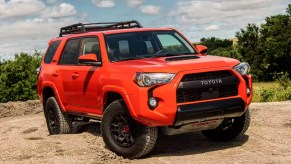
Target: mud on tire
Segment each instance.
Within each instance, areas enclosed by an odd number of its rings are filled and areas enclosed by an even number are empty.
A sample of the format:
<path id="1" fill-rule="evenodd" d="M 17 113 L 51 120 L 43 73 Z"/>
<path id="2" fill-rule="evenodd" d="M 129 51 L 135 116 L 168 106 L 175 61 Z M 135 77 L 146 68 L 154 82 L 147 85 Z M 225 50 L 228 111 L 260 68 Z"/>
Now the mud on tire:
<path id="1" fill-rule="evenodd" d="M 128 158 L 133 159 L 138 158 L 145 155 L 150 152 L 153 148 L 156 142 L 158 134 L 158 127 L 151 127 L 142 125 L 132 119 L 123 100 L 116 100 L 107 107 L 104 113 L 101 123 L 101 131 L 103 139 L 107 147 L 118 155 Z"/>
<path id="2" fill-rule="evenodd" d="M 233 118 L 228 118 L 223 121 L 221 125 L 220 125 L 215 129 L 208 130 L 202 131 L 202 135 L 203 134 L 208 138 L 211 140 L 215 141 L 222 142 L 230 141 L 236 139 L 240 139 L 244 134 L 247 130 L 250 124 L 250 112 L 248 108 L 243 115 L 239 117 Z"/>
<path id="3" fill-rule="evenodd" d="M 52 97 L 48 98 L 47 102 L 46 102 L 44 111 L 47 124 L 48 130 L 51 135 L 60 134 L 66 134 L 71 133 L 72 127 L 72 121 L 70 117 L 62 112 L 55 97 Z"/>

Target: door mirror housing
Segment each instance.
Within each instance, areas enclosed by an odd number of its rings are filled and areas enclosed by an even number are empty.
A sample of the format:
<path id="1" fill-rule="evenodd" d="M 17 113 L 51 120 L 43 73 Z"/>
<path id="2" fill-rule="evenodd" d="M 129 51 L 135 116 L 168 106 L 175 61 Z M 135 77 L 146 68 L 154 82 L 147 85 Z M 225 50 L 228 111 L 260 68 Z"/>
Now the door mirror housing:
<path id="1" fill-rule="evenodd" d="M 98 60 L 97 55 L 95 54 L 86 54 L 79 57 L 79 63 L 81 64 L 90 65 L 97 66 L 101 66 L 102 64 L 102 62 Z"/>
<path id="2" fill-rule="evenodd" d="M 208 51 L 206 46 L 201 45 L 197 45 L 196 48 L 196 49 L 200 54 L 207 55 Z"/>

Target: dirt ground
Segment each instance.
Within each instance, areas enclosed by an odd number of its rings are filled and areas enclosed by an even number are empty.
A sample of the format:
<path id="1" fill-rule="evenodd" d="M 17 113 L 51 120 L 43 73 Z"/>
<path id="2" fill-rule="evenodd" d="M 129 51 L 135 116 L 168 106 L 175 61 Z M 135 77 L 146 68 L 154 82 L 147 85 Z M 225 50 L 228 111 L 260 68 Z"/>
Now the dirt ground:
<path id="1" fill-rule="evenodd" d="M 25 102 L 15 102 L 0 104 L 0 163 L 116 163 L 184 163 L 268 163 L 291 163 L 291 101 L 287 102 L 263 103 L 253 103 L 251 106 L 252 121 L 249 129 L 243 139 L 239 141 L 218 143 L 207 140 L 204 136 L 199 133 L 194 133 L 172 136 L 160 136 L 156 146 L 150 154 L 142 159 L 132 160 L 128 160 L 118 156 L 106 149 L 100 135 L 99 124 L 93 122 L 89 124 L 81 125 L 75 125 L 75 134 L 51 136 L 48 133 L 41 107 L 37 101 L 29 101 Z"/>

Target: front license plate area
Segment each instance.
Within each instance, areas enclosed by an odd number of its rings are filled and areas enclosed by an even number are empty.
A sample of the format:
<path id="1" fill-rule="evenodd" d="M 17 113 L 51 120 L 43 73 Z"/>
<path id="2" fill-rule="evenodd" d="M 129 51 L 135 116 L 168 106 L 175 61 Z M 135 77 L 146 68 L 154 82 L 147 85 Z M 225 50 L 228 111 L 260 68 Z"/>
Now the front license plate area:
<path id="1" fill-rule="evenodd" d="M 219 92 L 217 91 L 208 92 L 210 91 L 206 92 L 202 92 L 201 95 L 201 99 L 207 99 L 218 98 L 219 96 Z"/>

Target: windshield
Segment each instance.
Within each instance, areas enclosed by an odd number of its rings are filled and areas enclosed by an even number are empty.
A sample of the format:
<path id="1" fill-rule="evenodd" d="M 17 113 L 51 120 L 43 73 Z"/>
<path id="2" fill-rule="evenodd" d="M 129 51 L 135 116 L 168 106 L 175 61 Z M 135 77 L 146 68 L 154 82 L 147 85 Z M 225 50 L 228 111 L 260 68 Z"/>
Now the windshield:
<path id="1" fill-rule="evenodd" d="M 196 54 L 195 50 L 189 44 L 186 40 L 175 31 L 153 31 L 149 32 L 136 32 L 117 34 L 107 35 L 106 37 L 107 51 L 109 59 L 113 62 L 116 61 L 132 60 L 146 58 L 159 57 L 170 56 L 187 55 L 191 55 Z"/>

